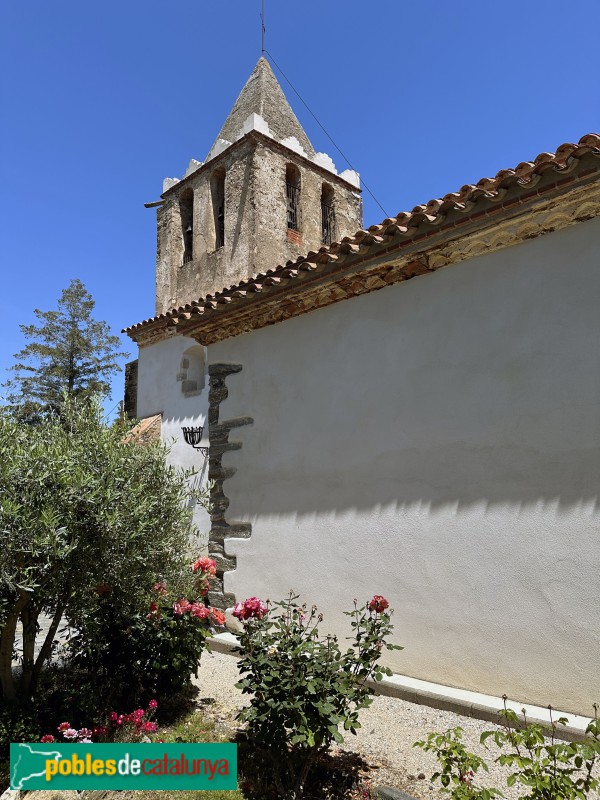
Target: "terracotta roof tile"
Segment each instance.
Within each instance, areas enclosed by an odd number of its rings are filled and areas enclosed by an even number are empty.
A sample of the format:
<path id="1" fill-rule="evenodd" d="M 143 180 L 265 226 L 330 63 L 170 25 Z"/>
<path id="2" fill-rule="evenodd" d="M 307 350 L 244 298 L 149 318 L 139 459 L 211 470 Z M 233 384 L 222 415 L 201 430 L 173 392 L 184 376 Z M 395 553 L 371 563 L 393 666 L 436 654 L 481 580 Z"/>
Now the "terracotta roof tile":
<path id="1" fill-rule="evenodd" d="M 259 273 L 254 277 L 181 307 L 142 321 L 122 330 L 134 337 L 145 328 L 155 326 L 164 321 L 168 327 L 175 324 L 176 320 L 189 319 L 191 315 L 204 315 L 217 308 L 217 304 L 236 304 L 252 301 L 252 294 L 263 291 L 263 286 L 277 286 L 283 281 L 296 279 L 299 272 L 314 271 L 339 259 L 337 253 L 343 256 L 353 255 L 375 244 L 383 244 L 386 237 L 404 236 L 409 238 L 415 229 L 422 225 L 434 226 L 441 224 L 450 211 L 468 215 L 477 201 L 483 198 L 493 201 L 501 198 L 509 188 L 518 187 L 525 188 L 533 184 L 547 171 L 568 171 L 573 163 L 572 159 L 577 159 L 589 153 L 600 156 L 600 134 L 591 133 L 582 137 L 578 143 L 563 143 L 552 153 L 542 152 L 532 161 L 523 161 L 513 169 L 501 169 L 494 178 L 483 178 L 475 184 L 466 184 L 456 192 L 448 193 L 440 199 L 433 199 L 423 205 L 416 205 L 411 212 L 402 212 L 393 218 L 387 218 L 379 224 L 372 225 L 366 230 L 360 230 L 353 236 L 320 248 L 318 252 L 311 251 L 282 266 Z M 488 215 L 489 211 L 485 209 L 476 214 L 471 214 L 470 219 Z M 416 261 L 414 269 L 421 269 Z"/>

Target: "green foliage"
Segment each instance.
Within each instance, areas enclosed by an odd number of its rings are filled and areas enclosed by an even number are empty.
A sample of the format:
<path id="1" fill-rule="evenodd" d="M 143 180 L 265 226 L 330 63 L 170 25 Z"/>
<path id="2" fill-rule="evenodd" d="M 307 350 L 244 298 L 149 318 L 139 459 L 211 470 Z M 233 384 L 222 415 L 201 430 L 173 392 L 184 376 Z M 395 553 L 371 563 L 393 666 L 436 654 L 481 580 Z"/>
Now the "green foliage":
<path id="1" fill-rule="evenodd" d="M 503 796 L 497 789 L 479 788 L 475 785 L 476 774 L 481 770 L 488 772 L 488 766 L 482 758 L 466 750 L 462 742 L 463 728 L 457 727 L 440 733 L 430 733 L 426 740 L 416 742 L 414 746 L 420 747 L 427 752 L 433 752 L 438 759 L 441 769 L 433 774 L 431 778 L 432 782 L 440 781 L 443 792 L 448 794 L 455 800 L 490 800 L 494 797 Z"/>
<path id="2" fill-rule="evenodd" d="M 30 713 L 14 707 L 10 708 L 7 707 L 0 709 L 0 761 L 8 760 L 10 743 L 25 743 L 38 741 L 40 737 L 40 726 L 35 716 Z"/>
<path id="3" fill-rule="evenodd" d="M 243 608 L 238 613 L 245 622 L 240 638 L 242 657 L 238 665 L 242 679 L 236 686 L 252 696 L 251 705 L 240 712 L 239 718 L 247 724 L 248 737 L 252 743 L 268 752 L 273 764 L 275 782 L 281 797 L 301 798 L 309 770 L 319 755 L 327 751 L 332 742 L 343 742 L 341 728 L 354 734 L 360 726 L 358 712 L 372 703 L 373 689 L 366 684 L 369 679 L 380 680 L 391 671 L 378 663 L 382 649 L 402 649 L 384 641 L 393 632 L 389 614 L 356 607 L 349 614 L 353 631 L 353 645 L 343 652 L 334 636 L 319 637 L 318 626 L 322 619 L 315 606 L 309 610 L 296 604 L 297 596 L 291 594 L 286 601 L 274 604 L 274 610 L 261 616 L 243 617 Z M 245 602 L 255 608 L 258 601 L 254 598 Z"/>
<path id="4" fill-rule="evenodd" d="M 547 730 L 538 724 L 528 724 L 523 710 L 523 721 L 526 727 L 518 728 L 520 721 L 515 712 L 506 708 L 502 711 L 504 729 L 482 734 L 483 744 L 491 737 L 498 747 L 508 749 L 495 760 L 500 764 L 514 769 L 507 781 L 508 786 L 521 784 L 527 793 L 522 796 L 536 800 L 582 800 L 600 787 L 600 781 L 592 775 L 594 765 L 600 756 L 600 723 L 595 716 L 586 729 L 587 738 L 581 742 L 556 742 L 556 733 L 559 727 L 567 724 L 567 718 L 553 720 L 551 711 L 551 734 L 549 743 L 546 738 Z"/>
<path id="5" fill-rule="evenodd" d="M 66 401 L 60 420 L 49 415 L 38 425 L 23 425 L 9 415 L 0 414 L 0 683 L 5 703 L 26 702 L 35 692 L 40 673 L 50 655 L 55 632 L 63 615 L 79 631 L 94 631 L 94 617 L 101 612 L 103 599 L 108 596 L 121 621 L 146 613 L 158 572 L 174 586 L 184 585 L 189 576 L 187 553 L 191 522 L 186 503 L 186 474 L 165 465 L 165 451 L 160 445 L 142 446 L 126 439 L 120 427 L 105 428 L 99 406 L 87 403 L 82 407 L 72 401 Z M 11 668 L 17 621 L 22 620 L 25 630 L 22 653 L 23 675 L 17 684 Z M 33 644 L 38 617 L 42 612 L 51 616 L 54 621 L 39 655 L 33 659 Z M 104 636 L 94 641 L 97 651 L 107 646 Z"/>
<path id="6" fill-rule="evenodd" d="M 84 674 L 94 677 L 93 701 L 103 707 L 115 707 L 126 702 L 137 704 L 152 697 L 169 698 L 190 688 L 192 676 L 198 674 L 200 657 L 212 632 L 210 626 L 215 622 L 212 609 L 210 616 L 198 617 L 189 611 L 176 614 L 177 602 L 183 593 L 192 610 L 196 607 L 203 613 L 210 613 L 197 596 L 205 593 L 203 588 L 199 593 L 198 580 L 190 578 L 187 586 L 180 587 L 176 593 L 162 582 L 155 585 L 153 600 L 147 609 L 130 613 L 125 609 L 112 603 L 109 595 L 100 601 L 94 613 L 68 643 L 73 663 Z M 208 578 L 204 578 L 207 590 Z"/>
<path id="7" fill-rule="evenodd" d="M 600 788 L 600 781 L 593 775 L 594 767 L 600 758 L 600 722 L 596 715 L 587 727 L 585 740 L 575 742 L 556 741 L 557 730 L 568 722 L 565 717 L 554 721 L 550 713 L 550 730 L 537 724 L 528 724 L 524 709 L 522 722 L 513 710 L 509 710 L 506 705 L 501 713 L 504 723 L 504 727 L 481 734 L 481 743 L 487 746 L 491 740 L 502 751 L 495 761 L 514 770 L 507 777 L 507 787 L 521 786 L 524 793 L 519 796 L 531 800 L 584 800 Z M 489 768 L 482 758 L 466 750 L 461 742 L 462 728 L 456 728 L 440 733 L 430 733 L 425 741 L 419 741 L 414 744 L 437 756 L 441 769 L 432 776 L 432 781 L 440 780 L 443 791 L 456 800 L 486 800 L 495 796 L 503 796 L 499 789 L 486 789 L 475 786 L 476 773 L 481 769 L 487 772 Z"/>
<path id="8" fill-rule="evenodd" d="M 9 759 L 11 743 L 23 743 L 39 741 L 40 735 L 40 727 L 34 715 L 21 709 L 13 707 L 0 708 L 0 795 L 9 785 Z"/>
<path id="9" fill-rule="evenodd" d="M 21 331 L 29 342 L 15 357 L 18 362 L 10 369 L 15 375 L 13 380 L 6 383 L 9 400 L 21 418 L 36 422 L 44 412 L 60 410 L 64 395 L 81 400 L 98 395 L 106 395 L 109 390 L 109 378 L 119 370 L 118 359 L 129 355 L 118 351 L 121 342 L 118 337 L 110 334 L 108 323 L 91 318 L 95 303 L 81 281 L 74 279 L 62 293 L 57 310 L 44 312 L 38 309 L 34 312 L 41 324 L 21 325 Z"/>

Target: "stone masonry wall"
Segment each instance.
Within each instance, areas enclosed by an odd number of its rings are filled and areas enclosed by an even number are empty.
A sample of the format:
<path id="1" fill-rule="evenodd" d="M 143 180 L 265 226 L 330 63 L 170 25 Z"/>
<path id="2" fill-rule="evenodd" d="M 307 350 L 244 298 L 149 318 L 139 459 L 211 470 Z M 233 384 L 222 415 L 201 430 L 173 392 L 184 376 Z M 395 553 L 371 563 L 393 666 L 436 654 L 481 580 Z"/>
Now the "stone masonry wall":
<path id="1" fill-rule="evenodd" d="M 237 283 L 262 271 L 273 268 L 310 250 L 317 250 L 322 245 L 321 214 L 321 190 L 325 182 L 334 188 L 335 239 L 355 233 L 362 225 L 362 209 L 359 191 L 283 146 L 269 147 L 262 138 L 245 137 L 191 175 L 167 195 L 165 203 L 157 212 L 156 313 L 161 313 Z M 295 242 L 289 241 L 287 225 L 286 164 L 295 164 L 301 172 L 301 214 L 300 233 Z M 225 245 L 217 250 L 211 185 L 211 178 L 218 172 L 225 173 Z M 190 189 L 194 191 L 193 236 L 193 259 L 183 265 L 183 235 L 179 202 L 180 194 Z"/>
<path id="2" fill-rule="evenodd" d="M 229 503 L 222 484 L 236 472 L 235 468 L 222 466 L 223 453 L 241 448 L 241 443 L 229 439 L 231 430 L 254 422 L 250 416 L 221 421 L 219 417 L 220 404 L 229 396 L 226 381 L 228 376 L 241 371 L 242 366 L 237 364 L 213 364 L 209 369 L 210 381 L 208 418 L 210 447 L 209 452 L 209 479 L 212 483 L 210 500 L 211 528 L 209 543 L 209 552 L 217 564 L 217 577 L 209 594 L 209 601 L 213 606 L 225 609 L 235 602 L 233 595 L 224 593 L 223 582 L 224 572 L 235 569 L 236 560 L 226 554 L 226 540 L 232 537 L 239 538 L 248 538 L 251 533 L 251 523 L 229 521 L 225 518 Z"/>
<path id="3" fill-rule="evenodd" d="M 360 196 L 358 192 L 340 181 L 333 175 L 329 178 L 326 173 L 312 169 L 306 161 L 292 152 L 274 151 L 261 144 L 254 151 L 255 197 L 257 225 L 256 236 L 258 256 L 255 273 L 283 264 L 311 250 L 318 250 L 322 245 L 321 198 L 323 183 L 333 187 L 334 195 L 335 222 L 334 237 L 338 240 L 345 236 L 354 234 L 362 226 Z M 291 163 L 298 168 L 301 176 L 299 237 L 297 242 L 289 241 L 287 223 L 286 166 Z"/>

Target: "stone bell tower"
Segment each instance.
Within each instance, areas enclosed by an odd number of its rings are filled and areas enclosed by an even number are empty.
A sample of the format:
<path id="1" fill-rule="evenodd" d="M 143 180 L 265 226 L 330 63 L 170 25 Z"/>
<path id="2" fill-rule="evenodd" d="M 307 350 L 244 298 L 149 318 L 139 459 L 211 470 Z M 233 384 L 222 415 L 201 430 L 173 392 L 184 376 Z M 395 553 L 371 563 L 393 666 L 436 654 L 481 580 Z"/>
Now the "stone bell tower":
<path id="1" fill-rule="evenodd" d="M 161 313 L 226 288 L 252 276 L 354 233 L 363 225 L 359 177 L 352 169 L 338 174 L 330 157 L 323 153 L 316 153 L 290 106 L 267 60 L 261 56 L 204 162 L 191 159 L 183 179 L 166 178 L 159 204 L 157 216 L 156 313 Z"/>

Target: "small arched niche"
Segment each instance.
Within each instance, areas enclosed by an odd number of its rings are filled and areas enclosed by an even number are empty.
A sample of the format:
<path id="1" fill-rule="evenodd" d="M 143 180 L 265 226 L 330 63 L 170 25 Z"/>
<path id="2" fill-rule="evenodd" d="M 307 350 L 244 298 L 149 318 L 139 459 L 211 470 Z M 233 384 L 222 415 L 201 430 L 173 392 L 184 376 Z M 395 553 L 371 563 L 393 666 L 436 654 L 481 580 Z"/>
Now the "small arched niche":
<path id="1" fill-rule="evenodd" d="M 182 264 L 192 261 L 194 256 L 193 251 L 194 205 L 194 193 L 192 189 L 188 188 L 183 191 L 180 196 L 179 202 L 181 222 L 183 247 L 183 253 Z"/>
<path id="2" fill-rule="evenodd" d="M 184 396 L 192 396 L 199 393 L 203 390 L 205 383 L 205 351 L 203 345 L 194 345 L 184 351 L 181 359 L 178 379 L 181 383 L 181 391 Z"/>

